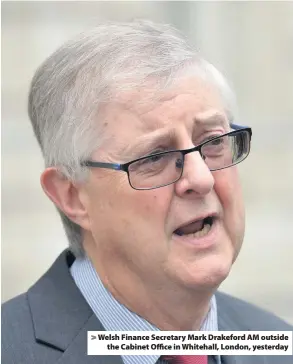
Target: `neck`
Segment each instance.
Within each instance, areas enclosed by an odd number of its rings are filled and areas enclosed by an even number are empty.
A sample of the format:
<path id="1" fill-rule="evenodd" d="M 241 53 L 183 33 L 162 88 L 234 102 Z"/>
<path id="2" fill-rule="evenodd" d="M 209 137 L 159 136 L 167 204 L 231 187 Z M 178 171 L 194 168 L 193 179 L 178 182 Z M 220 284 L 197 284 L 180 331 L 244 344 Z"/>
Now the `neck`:
<path id="1" fill-rule="evenodd" d="M 187 292 L 181 289 L 179 290 L 173 290 L 169 291 L 165 290 L 159 294 L 152 295 L 152 293 L 144 292 L 143 299 L 145 299 L 150 308 L 149 311 L 145 302 L 141 299 L 135 301 L 136 305 L 133 310 L 157 327 L 161 330 L 170 331 L 185 331 L 200 330 L 201 327 L 208 313 L 210 306 L 211 295 L 202 295 L 197 292 Z"/>
<path id="2" fill-rule="evenodd" d="M 143 281 L 125 266 L 121 267 L 115 265 L 111 271 L 104 269 L 104 263 L 99 261 L 99 255 L 92 252 L 88 251 L 88 255 L 92 262 L 104 286 L 113 296 L 117 301 L 125 306 L 131 311 L 142 317 L 161 330 L 166 331 L 184 331 L 199 330 L 206 317 L 210 307 L 210 300 L 215 290 L 208 290 L 186 287 L 169 282 L 152 282 L 148 286 L 147 282 Z"/>

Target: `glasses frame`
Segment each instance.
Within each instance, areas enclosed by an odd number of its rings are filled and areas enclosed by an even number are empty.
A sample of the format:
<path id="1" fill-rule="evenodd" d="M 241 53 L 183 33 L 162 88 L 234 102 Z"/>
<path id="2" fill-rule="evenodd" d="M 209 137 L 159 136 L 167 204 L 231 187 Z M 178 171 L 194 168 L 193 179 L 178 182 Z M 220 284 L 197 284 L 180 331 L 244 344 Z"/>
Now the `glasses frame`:
<path id="1" fill-rule="evenodd" d="M 229 124 L 233 130 L 224 134 L 219 135 L 193 147 L 193 148 L 177 150 L 170 150 L 162 152 L 152 154 L 142 157 L 136 159 L 123 164 L 115 163 L 110 163 L 88 160 L 81 163 L 81 166 L 97 168 L 104 168 L 113 170 L 126 172 L 128 176 L 129 183 L 132 188 L 136 190 L 149 190 L 158 188 L 170 185 L 177 182 L 182 176 L 184 167 L 185 157 L 187 154 L 198 151 L 203 158 L 202 150 L 204 146 L 214 140 L 229 135 L 235 135 L 244 131 L 248 131 L 250 140 L 251 142 L 252 130 L 250 127 L 242 126 L 235 124 Z M 176 180 L 169 183 L 160 185 L 155 187 L 145 188 L 138 188 L 133 186 L 131 182 L 130 174 L 129 169 L 130 165 L 134 163 L 142 160 L 151 156 L 159 156 L 167 154 L 173 152 L 181 152 L 183 159 L 183 164 L 180 175 Z M 236 165 L 246 159 L 250 152 L 250 143 L 249 145 L 249 149 L 246 157 L 240 161 L 231 165 L 222 168 L 210 169 L 210 171 L 214 171 L 228 168 Z"/>

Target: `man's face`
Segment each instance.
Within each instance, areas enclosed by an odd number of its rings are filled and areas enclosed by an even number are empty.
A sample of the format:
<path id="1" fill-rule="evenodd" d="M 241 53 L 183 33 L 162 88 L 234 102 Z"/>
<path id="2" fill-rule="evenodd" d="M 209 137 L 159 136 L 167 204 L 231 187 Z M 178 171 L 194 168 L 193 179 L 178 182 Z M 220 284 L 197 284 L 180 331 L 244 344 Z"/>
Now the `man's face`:
<path id="1" fill-rule="evenodd" d="M 93 259 L 98 270 L 108 284 L 120 291 L 127 287 L 131 286 L 134 291 L 143 285 L 148 292 L 153 293 L 165 287 L 192 289 L 214 289 L 225 279 L 241 247 L 244 231 L 244 211 L 239 179 L 236 166 L 211 173 L 197 151 L 186 156 L 182 178 L 175 183 L 161 188 L 143 191 L 134 190 L 129 184 L 127 174 L 123 172 L 103 169 L 92 169 L 89 180 L 83 187 L 84 199 L 90 222 L 90 231 L 86 232 L 85 247 Z M 143 103 L 144 92 L 136 92 L 127 97 L 127 102 L 109 105 L 105 111 L 104 125 L 105 143 L 92 156 L 92 160 L 116 163 L 123 163 L 159 151 L 191 148 L 211 136 L 225 133 L 230 130 L 227 118 L 219 95 L 215 89 L 194 77 L 181 81 L 174 88 L 164 92 L 160 100 Z M 191 234 L 201 228 L 203 223 L 202 219 L 207 216 L 213 216 L 213 223 L 207 235 L 201 233 Z M 174 232 L 181 226 L 184 235 L 180 236 Z"/>

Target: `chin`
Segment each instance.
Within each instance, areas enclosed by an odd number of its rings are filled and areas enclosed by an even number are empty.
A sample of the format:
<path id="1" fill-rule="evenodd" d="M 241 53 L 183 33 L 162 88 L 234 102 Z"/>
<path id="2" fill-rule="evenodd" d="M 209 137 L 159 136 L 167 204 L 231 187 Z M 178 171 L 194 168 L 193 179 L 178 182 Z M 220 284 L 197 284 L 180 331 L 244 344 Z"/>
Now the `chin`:
<path id="1" fill-rule="evenodd" d="M 228 276 L 230 272 L 233 261 L 233 256 L 224 256 L 220 254 L 215 255 L 211 256 L 204 257 L 199 261 L 192 267 L 186 267 L 185 274 L 181 278 L 185 285 L 190 288 L 204 290 L 216 290 L 219 286 Z"/>

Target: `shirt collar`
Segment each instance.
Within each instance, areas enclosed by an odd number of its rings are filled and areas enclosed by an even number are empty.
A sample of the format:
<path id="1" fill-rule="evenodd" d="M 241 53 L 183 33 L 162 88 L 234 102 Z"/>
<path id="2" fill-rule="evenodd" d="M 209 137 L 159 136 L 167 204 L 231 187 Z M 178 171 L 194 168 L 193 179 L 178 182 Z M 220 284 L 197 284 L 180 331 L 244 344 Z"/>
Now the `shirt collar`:
<path id="1" fill-rule="evenodd" d="M 70 269 L 71 274 L 76 284 L 87 302 L 104 327 L 106 331 L 160 331 L 159 329 L 135 313 L 131 311 L 125 306 L 117 301 L 107 289 L 103 285 L 96 271 L 88 257 L 83 257 L 75 260 Z M 217 308 L 215 296 L 213 296 L 210 305 L 210 309 L 200 331 L 218 331 L 217 312 Z M 134 364 L 138 363 L 145 364 L 155 364 L 160 355 L 138 356 L 123 355 L 122 358 L 125 364 Z"/>

